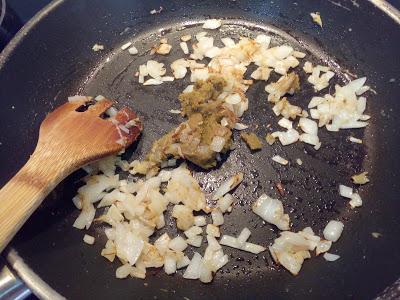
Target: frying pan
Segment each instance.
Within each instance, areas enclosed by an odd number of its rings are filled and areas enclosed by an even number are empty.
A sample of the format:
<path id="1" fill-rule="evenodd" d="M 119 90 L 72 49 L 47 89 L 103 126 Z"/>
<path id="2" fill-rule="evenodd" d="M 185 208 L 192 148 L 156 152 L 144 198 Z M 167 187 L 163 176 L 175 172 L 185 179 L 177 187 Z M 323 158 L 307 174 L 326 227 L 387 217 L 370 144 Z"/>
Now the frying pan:
<path id="1" fill-rule="evenodd" d="M 335 80 L 342 84 L 351 79 L 353 74 L 368 77 L 367 83 L 377 92 L 368 94 L 368 113 L 373 116 L 366 130 L 344 130 L 334 134 L 320 129 L 321 149 L 316 151 L 306 145 L 298 144 L 282 147 L 276 144 L 252 154 L 234 133 L 236 149 L 226 156 L 220 166 L 207 172 L 190 165 L 206 193 L 210 194 L 222 180 L 239 170 L 244 172 L 245 180 L 234 192 L 236 203 L 232 213 L 225 218 L 223 233 L 237 235 L 245 225 L 252 230 L 251 241 L 269 246 L 279 232 L 251 213 L 250 204 L 263 192 L 281 199 L 292 220 L 294 231 L 310 225 L 319 234 L 329 220 L 338 219 L 345 223 L 344 234 L 331 250 L 342 257 L 332 264 L 319 257 L 305 261 L 301 273 L 295 277 L 274 264 L 269 254 L 252 255 L 232 249 L 223 249 L 230 257 L 230 262 L 216 274 L 214 281 L 208 285 L 183 279 L 179 273 L 169 277 L 160 270 L 149 270 L 146 280 L 116 280 L 114 274 L 118 263 L 111 264 L 98 254 L 106 241 L 100 225 L 92 226 L 88 232 L 97 238 L 93 247 L 82 243 L 83 232 L 70 226 L 79 213 L 70 202 L 81 182 L 82 172 L 77 172 L 62 182 L 28 221 L 3 254 L 38 297 L 52 299 L 59 295 L 72 299 L 94 298 L 99 299 L 184 299 L 254 299 L 259 298 L 282 299 L 372 299 L 399 278 L 400 256 L 397 248 L 400 244 L 400 203 L 398 193 L 400 170 L 398 155 L 400 142 L 399 128 L 400 62 L 400 14 L 383 1 L 277 1 L 243 1 L 196 0 L 174 1 L 59 0 L 50 4 L 25 26 L 0 56 L 0 96 L 2 107 L 0 114 L 0 151 L 1 163 L 0 184 L 4 184 L 25 162 L 34 148 L 40 123 L 48 112 L 74 94 L 104 95 L 136 110 L 144 122 L 146 128 L 140 141 L 126 152 L 127 158 L 142 158 L 154 140 L 183 120 L 167 111 L 179 107 L 177 96 L 188 83 L 188 79 L 153 87 L 141 87 L 133 75 L 140 64 L 150 59 L 147 50 L 163 35 L 176 47 L 169 56 L 156 58 L 162 62 L 171 62 L 181 55 L 177 46 L 178 36 L 201 31 L 200 22 L 211 17 L 223 18 L 225 23 L 219 32 L 212 32 L 215 37 L 249 35 L 265 32 L 273 36 L 274 42 L 285 42 L 308 54 L 308 60 L 331 66 L 338 75 Z M 241 121 L 262 137 L 268 132 L 267 124 L 277 130 L 277 122 L 266 99 L 263 83 L 256 83 L 248 92 L 250 107 Z M 338 184 L 350 184 L 350 176 L 364 170 L 369 172 L 371 182 L 359 189 L 364 202 L 360 209 L 350 210 L 346 201 L 338 195 Z M 292 100 L 304 108 L 313 93 L 310 87 L 304 87 Z M 119 47 L 127 41 L 134 41 L 140 55 L 135 57 L 121 51 Z M 270 156 L 277 154 L 292 160 L 288 166 L 271 164 Z M 309 13 L 320 11 L 324 24 L 322 29 L 312 22 Z M 364 139 L 363 146 L 347 142 L 349 135 Z M 105 45 L 105 51 L 94 53 L 90 48 L 96 43 Z M 285 188 L 285 196 L 281 196 L 273 186 L 280 181 Z M 169 222 L 166 231 L 175 236 L 177 229 Z M 160 14 L 150 14 L 151 9 L 163 8 Z M 301 167 L 294 163 L 296 157 L 304 161 Z M 381 232 L 381 238 L 373 238 L 371 232 Z"/>

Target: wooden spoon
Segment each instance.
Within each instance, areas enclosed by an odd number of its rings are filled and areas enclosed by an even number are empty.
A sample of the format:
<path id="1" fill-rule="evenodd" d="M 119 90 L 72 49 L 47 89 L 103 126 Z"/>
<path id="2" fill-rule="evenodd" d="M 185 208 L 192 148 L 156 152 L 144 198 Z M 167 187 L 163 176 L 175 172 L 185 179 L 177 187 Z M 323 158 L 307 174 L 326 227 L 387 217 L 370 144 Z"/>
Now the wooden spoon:
<path id="1" fill-rule="evenodd" d="M 67 176 L 84 165 L 104 157 L 117 153 L 134 142 L 142 130 L 142 126 L 135 113 L 126 108 L 119 111 L 113 119 L 104 119 L 100 117 L 109 108 L 113 105 L 113 101 L 107 100 L 91 103 L 83 98 L 82 100 L 65 103 L 47 116 L 40 126 L 39 139 L 35 150 L 26 164 L 22 168 L 0 191 L 0 253 L 33 212 L 53 189 Z"/>

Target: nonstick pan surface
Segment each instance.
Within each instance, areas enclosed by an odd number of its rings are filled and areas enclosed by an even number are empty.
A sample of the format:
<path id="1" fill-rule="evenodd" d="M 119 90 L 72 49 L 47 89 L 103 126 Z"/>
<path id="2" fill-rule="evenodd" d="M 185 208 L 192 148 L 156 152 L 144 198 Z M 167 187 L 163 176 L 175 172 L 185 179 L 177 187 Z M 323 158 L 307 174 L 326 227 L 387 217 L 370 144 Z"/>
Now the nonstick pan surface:
<path id="1" fill-rule="evenodd" d="M 257 256 L 230 249 L 224 249 L 231 261 L 216 275 L 212 284 L 184 280 L 179 273 L 169 277 L 160 270 L 149 270 L 146 280 L 117 280 L 114 276 L 117 263 L 111 264 L 99 255 L 106 240 L 102 225 L 93 226 L 88 232 L 97 238 L 94 246 L 83 244 L 82 239 L 84 233 L 73 228 L 72 223 L 79 213 L 70 202 L 80 184 L 81 172 L 77 172 L 60 184 L 28 222 L 10 245 L 31 269 L 60 294 L 71 299 L 94 297 L 98 299 L 172 299 L 236 298 L 241 299 L 268 298 L 274 299 L 311 298 L 347 299 L 372 298 L 399 277 L 400 257 L 396 248 L 400 244 L 398 186 L 400 176 L 398 154 L 399 147 L 398 120 L 400 86 L 398 54 L 400 50 L 400 28 L 396 21 L 369 2 L 341 1 L 340 6 L 329 1 L 78 1 L 56 1 L 39 14 L 4 52 L 0 61 L 0 97 L 3 108 L 0 113 L 1 138 L 0 155 L 2 162 L 1 183 L 5 183 L 25 161 L 34 148 L 39 123 L 48 112 L 74 94 L 104 95 L 136 110 L 144 122 L 145 130 L 140 141 L 124 154 L 130 159 L 143 157 L 153 141 L 181 122 L 180 116 L 170 114 L 167 110 L 179 108 L 178 95 L 188 83 L 188 79 L 153 87 L 141 87 L 133 75 L 140 65 L 151 58 L 147 50 L 163 35 L 175 48 L 169 56 L 156 56 L 157 61 L 168 63 L 183 56 L 178 45 L 180 35 L 201 32 L 201 22 L 210 17 L 225 18 L 224 25 L 219 32 L 210 32 L 213 37 L 252 35 L 265 32 L 273 36 L 274 43 L 287 43 L 308 54 L 306 60 L 330 66 L 337 72 L 336 82 L 342 84 L 356 76 L 367 76 L 368 82 L 378 94 L 368 94 L 368 113 L 373 116 L 366 130 L 346 130 L 333 134 L 321 129 L 319 134 L 323 144 L 319 151 L 302 144 L 265 146 L 261 152 L 251 153 L 235 132 L 235 150 L 225 157 L 219 167 L 207 172 L 190 165 L 206 193 L 210 194 L 224 179 L 238 171 L 244 172 L 245 180 L 235 191 L 234 196 L 237 201 L 232 213 L 225 217 L 222 233 L 237 235 L 245 225 L 252 230 L 251 241 L 265 245 L 270 245 L 279 232 L 251 212 L 250 205 L 262 192 L 281 199 L 292 220 L 294 231 L 310 226 L 319 234 L 330 219 L 339 219 L 345 223 L 344 234 L 331 250 L 342 257 L 333 264 L 320 257 L 305 261 L 301 273 L 295 277 L 275 265 L 267 251 Z M 268 124 L 276 131 L 278 121 L 267 102 L 263 83 L 255 83 L 248 92 L 250 107 L 241 121 L 262 137 L 269 131 Z M 352 211 L 338 193 L 338 184 L 350 185 L 350 176 L 361 171 L 368 171 L 372 182 L 359 189 L 365 204 L 359 209 Z M 300 70 L 302 90 L 291 99 L 304 108 L 314 93 Z M 141 54 L 136 57 L 120 50 L 120 45 L 132 40 Z M 320 11 L 324 22 L 323 30 L 312 23 L 309 12 Z M 270 158 L 276 153 L 291 160 L 288 166 L 272 164 Z M 94 53 L 91 49 L 94 43 L 105 44 L 104 52 Z M 364 139 L 362 146 L 348 142 L 349 135 Z M 282 183 L 286 190 L 284 198 L 274 188 L 276 182 Z M 173 236 L 178 233 L 171 220 L 165 230 Z M 161 14 L 151 15 L 150 11 L 163 6 Z M 304 161 L 301 167 L 295 163 L 296 157 Z M 377 239 L 372 237 L 372 231 L 383 235 Z"/>

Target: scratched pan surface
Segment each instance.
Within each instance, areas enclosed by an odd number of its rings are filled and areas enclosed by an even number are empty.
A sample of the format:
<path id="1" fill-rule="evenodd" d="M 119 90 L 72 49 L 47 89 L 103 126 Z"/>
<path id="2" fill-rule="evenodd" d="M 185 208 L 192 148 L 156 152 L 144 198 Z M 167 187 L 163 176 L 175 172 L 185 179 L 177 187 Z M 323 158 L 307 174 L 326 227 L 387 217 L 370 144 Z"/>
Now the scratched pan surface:
<path id="1" fill-rule="evenodd" d="M 170 55 L 154 57 L 167 64 L 183 56 L 177 43 L 182 34 L 194 34 L 202 30 L 198 23 L 211 16 L 224 18 L 225 25 L 219 31 L 209 31 L 219 44 L 220 37 L 254 36 L 265 32 L 273 37 L 273 43 L 287 43 L 308 54 L 305 60 L 330 65 L 338 75 L 334 81 L 343 85 L 353 74 L 368 76 L 368 83 L 379 93 L 368 95 L 368 113 L 372 115 L 371 124 L 366 130 L 348 130 L 333 134 L 320 129 L 322 148 L 317 151 L 305 144 L 264 146 L 262 151 L 251 153 L 235 133 L 234 138 L 235 150 L 225 156 L 218 168 L 205 172 L 190 165 L 205 191 L 209 196 L 223 179 L 241 170 L 245 175 L 244 181 L 234 192 L 236 203 L 231 214 L 226 215 L 222 233 L 237 235 L 245 225 L 253 231 L 250 241 L 267 246 L 279 235 L 276 229 L 264 223 L 250 211 L 250 205 L 262 192 L 281 199 L 296 231 L 310 225 L 319 235 L 329 219 L 339 219 L 345 223 L 344 234 L 331 250 L 342 257 L 336 263 L 328 263 L 321 257 L 306 260 L 299 276 L 295 277 L 275 265 L 267 252 L 253 255 L 226 248 L 231 260 L 216 276 L 212 284 L 183 280 L 180 273 L 169 277 L 159 270 L 149 270 L 146 280 L 117 280 L 113 277 L 118 263 L 110 264 L 99 254 L 105 242 L 102 225 L 93 226 L 88 232 L 97 238 L 94 247 L 82 243 L 83 233 L 71 227 L 78 214 L 71 201 L 83 172 L 77 172 L 65 180 L 48 198 L 39 210 L 34 214 L 11 244 L 28 266 L 61 295 L 71 299 L 94 297 L 98 299 L 172 299 L 236 298 L 243 299 L 266 298 L 276 299 L 309 298 L 372 298 L 399 277 L 400 258 L 396 250 L 400 240 L 398 212 L 400 208 L 397 190 L 400 172 L 396 151 L 399 141 L 396 98 L 400 91 L 399 64 L 395 59 L 399 52 L 400 30 L 398 24 L 370 3 L 342 2 L 340 6 L 325 1 L 309 3 L 278 1 L 130 1 L 58 1 L 38 16 L 6 50 L 0 62 L 1 136 L 0 156 L 2 161 L 1 183 L 5 182 L 26 160 L 35 145 L 38 125 L 46 113 L 73 94 L 104 95 L 136 110 L 144 121 L 145 130 L 139 142 L 126 152 L 127 158 L 142 158 L 153 141 L 184 120 L 167 110 L 179 108 L 178 95 L 189 82 L 188 78 L 154 87 L 142 87 L 133 75 L 141 64 L 151 58 L 147 51 L 163 35 L 174 47 Z M 250 106 L 241 121 L 262 137 L 279 126 L 266 99 L 263 83 L 256 83 L 248 91 Z M 339 184 L 350 184 L 350 175 L 365 170 L 369 172 L 371 183 L 359 189 L 364 202 L 362 209 L 350 210 L 346 200 L 340 197 L 337 190 Z M 305 108 L 314 92 L 299 69 L 303 89 L 290 100 Z M 131 56 L 119 48 L 125 41 L 133 41 L 139 50 L 139 56 Z M 310 21 L 310 11 L 321 11 L 325 29 L 320 29 Z M 275 153 L 289 159 L 289 166 L 282 166 L 270 161 Z M 168 224 L 164 230 L 174 236 L 178 233 L 167 212 Z M 346 139 L 351 135 L 364 139 L 364 145 L 352 144 Z M 94 53 L 90 47 L 95 43 L 105 44 L 105 51 Z M 280 195 L 274 187 L 278 181 L 285 187 L 285 196 Z M 162 14 L 150 15 L 149 11 L 162 5 Z M 382 238 L 373 239 L 372 232 L 382 232 Z M 300 167 L 294 162 L 298 157 L 304 162 Z"/>

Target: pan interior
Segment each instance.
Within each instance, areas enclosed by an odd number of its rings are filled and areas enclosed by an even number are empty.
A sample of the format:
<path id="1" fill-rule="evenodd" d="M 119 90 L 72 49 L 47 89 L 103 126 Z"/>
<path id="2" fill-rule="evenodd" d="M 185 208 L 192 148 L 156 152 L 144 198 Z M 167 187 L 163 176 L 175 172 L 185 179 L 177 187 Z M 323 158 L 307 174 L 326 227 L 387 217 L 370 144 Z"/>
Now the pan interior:
<path id="1" fill-rule="evenodd" d="M 361 169 L 366 153 L 365 147 L 349 142 L 348 135 L 363 138 L 364 130 L 350 130 L 332 134 L 321 128 L 319 132 L 323 145 L 319 151 L 314 150 L 311 146 L 300 143 L 284 147 L 276 143 L 272 146 L 264 145 L 262 151 L 252 153 L 240 139 L 239 132 L 235 132 L 234 137 L 235 150 L 229 153 L 218 167 L 207 172 L 190 165 L 204 190 L 210 196 L 215 189 L 227 177 L 241 171 L 246 175 L 244 181 L 234 192 L 236 203 L 232 212 L 225 217 L 225 223 L 222 227 L 222 233 L 238 235 L 243 227 L 249 227 L 252 231 L 251 241 L 268 246 L 279 233 L 273 226 L 267 224 L 251 212 L 251 203 L 263 193 L 282 200 L 286 211 L 290 214 L 294 229 L 299 230 L 309 225 L 319 234 L 329 220 L 338 219 L 348 222 L 355 213 L 348 209 L 347 201 L 338 195 L 338 185 L 342 183 L 350 186 L 350 176 Z M 156 28 L 135 37 L 126 36 L 126 42 L 131 41 L 139 50 L 139 56 L 131 56 L 127 51 L 119 50 L 113 53 L 101 62 L 90 78 L 81 87 L 80 93 L 93 96 L 100 94 L 118 101 L 119 105 L 125 105 L 135 109 L 143 119 L 145 126 L 144 132 L 134 152 L 128 151 L 127 156 L 133 155 L 132 159 L 144 158 L 152 143 L 184 120 L 178 115 L 170 113 L 169 109 L 179 109 L 178 95 L 190 83 L 188 74 L 184 79 L 165 83 L 159 86 L 144 86 L 138 83 L 135 75 L 140 65 L 151 59 L 164 63 L 169 73 L 169 65 L 175 60 L 185 56 L 179 46 L 180 37 L 189 34 L 193 36 L 189 44 L 196 42 L 194 35 L 204 30 L 201 27 L 202 22 L 193 22 L 165 28 Z M 314 64 L 328 65 L 338 74 L 332 81 L 342 84 L 348 81 L 349 75 L 331 58 L 315 45 L 292 36 L 276 28 L 237 20 L 229 20 L 218 30 L 208 30 L 208 36 L 214 36 L 216 46 L 221 47 L 220 37 L 231 37 L 237 40 L 241 36 L 254 37 L 258 34 L 265 33 L 273 36 L 272 45 L 287 44 L 308 54 L 296 70 L 301 78 L 301 91 L 293 96 L 289 101 L 304 108 L 315 93 L 301 68 L 306 59 Z M 277 124 L 278 118 L 273 114 L 270 104 L 266 101 L 265 82 L 256 82 L 247 92 L 249 99 L 249 109 L 244 115 L 242 122 L 250 126 L 249 130 L 256 132 L 261 138 L 269 132 L 280 130 Z M 276 269 L 267 253 L 257 256 L 230 249 L 223 249 L 231 256 L 231 263 L 215 276 L 217 281 L 221 278 L 232 279 L 253 276 L 272 276 Z M 169 55 L 149 55 L 149 49 L 158 43 L 161 37 L 167 38 L 173 49 Z M 271 157 L 277 154 L 289 159 L 291 163 L 287 166 L 282 166 L 272 162 Z M 174 235 L 178 234 L 171 218 L 168 227 L 156 234 L 156 238 L 165 231 Z M 286 196 L 281 197 L 274 186 L 278 182 L 282 183 L 286 191 Z M 270 78 L 269 82 L 275 81 L 280 77 L 276 74 Z M 304 162 L 302 166 L 295 164 L 298 157 Z M 98 228 L 96 235 L 102 235 L 102 228 Z M 326 94 L 328 90 L 323 90 L 320 95 Z M 313 264 L 316 262 L 308 261 L 304 264 Z"/>
<path id="2" fill-rule="evenodd" d="M 239 171 L 245 174 L 244 181 L 233 194 L 236 201 L 232 213 L 225 215 L 225 223 L 221 229 L 222 234 L 238 235 L 245 226 L 253 232 L 250 241 L 266 246 L 270 245 L 280 232 L 251 212 L 251 203 L 263 193 L 282 200 L 286 211 L 290 216 L 295 231 L 311 226 L 318 235 L 322 236 L 322 229 L 330 219 L 342 220 L 346 227 L 357 226 L 357 212 L 349 209 L 346 199 L 339 197 L 338 184 L 350 185 L 350 176 L 374 165 L 373 159 L 364 160 L 374 141 L 369 137 L 363 146 L 348 142 L 349 135 L 363 139 L 374 127 L 365 130 L 349 130 L 332 133 L 320 128 L 319 135 L 323 146 L 317 151 L 307 144 L 299 143 L 283 147 L 278 142 L 269 147 L 265 142 L 262 151 L 252 153 L 240 139 L 238 131 L 234 133 L 235 150 L 231 151 L 217 168 L 207 171 L 201 170 L 190 164 L 205 193 L 210 196 L 223 180 Z M 151 29 L 135 36 L 122 32 L 126 37 L 125 42 L 131 41 L 139 51 L 139 55 L 133 57 L 126 51 L 120 50 L 121 45 L 111 45 L 115 50 L 101 60 L 89 76 L 85 78 L 76 93 L 95 96 L 100 94 L 117 101 L 119 106 L 127 106 L 135 110 L 144 122 L 145 129 L 139 142 L 124 154 L 129 159 L 143 158 L 155 140 L 184 120 L 179 115 L 169 113 L 169 109 L 179 109 L 178 95 L 189 83 L 188 75 L 182 80 L 165 83 L 159 86 L 141 86 L 134 75 L 140 65 L 151 59 L 165 63 L 169 75 L 171 62 L 185 56 L 179 47 L 179 39 L 182 35 L 191 34 L 193 39 L 187 44 L 193 43 L 195 34 L 203 30 L 200 21 Z M 341 267 L 340 262 L 335 266 L 329 265 L 320 257 L 305 261 L 299 278 L 295 279 L 286 271 L 276 267 L 267 251 L 258 255 L 244 253 L 234 249 L 224 248 L 224 252 L 230 256 L 230 262 L 217 273 L 212 284 L 205 286 L 200 283 L 183 280 L 180 273 L 170 277 L 157 270 L 149 270 L 143 298 L 164 292 L 159 298 L 177 296 L 193 298 L 212 294 L 214 287 L 220 288 L 219 294 L 234 295 L 230 287 L 257 288 L 257 283 L 276 284 L 281 291 L 303 282 L 308 282 L 312 276 L 320 277 Z M 75 252 L 83 271 L 96 278 L 106 298 L 111 295 L 118 296 L 118 290 L 143 288 L 143 282 L 135 279 L 121 281 L 114 278 L 114 273 L 119 263 L 111 264 L 100 256 L 100 252 L 106 241 L 102 225 L 95 225 L 87 232 L 97 237 L 94 247 L 88 247 L 81 240 L 84 233 L 72 228 L 73 221 L 79 213 L 70 201 L 80 183 L 77 178 L 84 174 L 78 172 L 66 180 L 50 197 L 55 197 L 61 193 L 67 202 L 61 205 L 46 204 L 35 214 L 34 220 L 51 212 L 54 216 L 52 225 L 64 234 L 62 238 L 51 236 L 53 249 Z M 317 45 L 304 37 L 291 35 L 274 27 L 237 20 L 226 20 L 219 31 L 209 31 L 208 35 L 214 37 L 216 46 L 221 46 L 220 37 L 231 37 L 237 40 L 241 36 L 254 37 L 262 32 L 273 36 L 272 45 L 286 43 L 307 54 L 296 71 L 300 77 L 302 89 L 291 98 L 291 102 L 304 108 L 315 93 L 301 68 L 306 60 L 316 64 L 329 65 L 337 74 L 330 83 L 345 84 L 352 76 Z M 249 108 L 240 121 L 250 126 L 249 130 L 263 138 L 269 132 L 280 130 L 264 90 L 266 82 L 257 82 L 248 89 Z M 162 37 L 167 38 L 173 49 L 168 56 L 149 55 L 149 49 Z M 156 234 L 155 238 L 166 231 L 173 237 L 179 233 L 167 212 L 167 226 Z M 343 250 L 344 243 L 340 242 L 333 244 L 333 253 L 351 253 L 351 246 Z M 277 154 L 290 160 L 289 165 L 283 166 L 272 162 L 271 157 Z M 280 195 L 274 186 L 279 182 L 285 187 L 285 197 Z M 204 245 L 199 249 L 189 249 L 188 256 L 192 256 L 193 250 L 203 254 Z M 362 198 L 368 194 L 367 189 L 360 188 Z M 270 77 L 269 83 L 279 78 L 276 74 Z M 304 162 L 301 166 L 295 164 L 298 157 Z M 345 230 L 343 239 L 349 238 L 350 232 Z M 63 286 L 60 291 L 67 293 L 68 288 Z M 318 94 L 323 95 L 329 91 L 324 90 Z M 65 266 L 69 273 L 72 267 Z M 255 289 L 254 294 L 260 296 Z"/>

